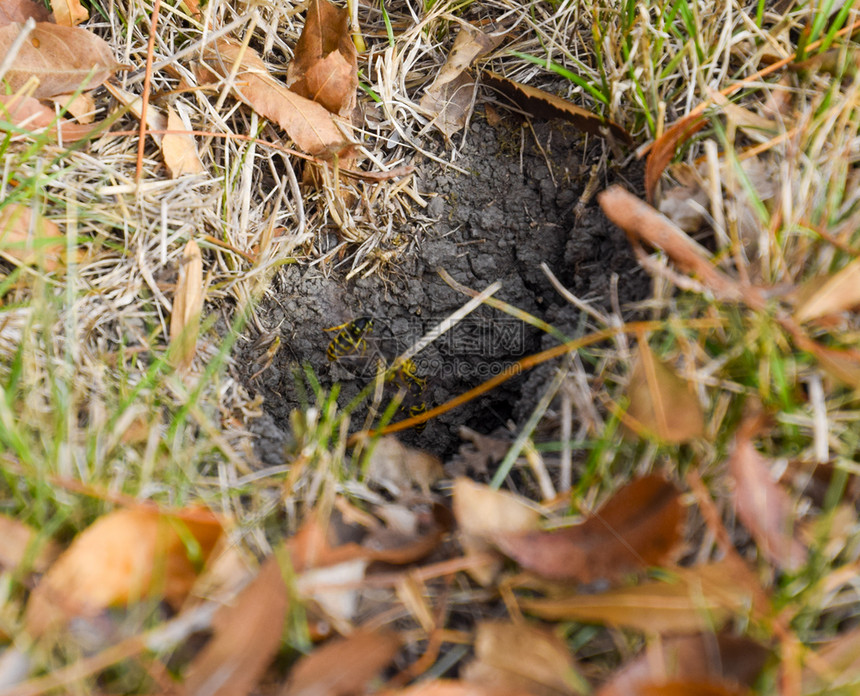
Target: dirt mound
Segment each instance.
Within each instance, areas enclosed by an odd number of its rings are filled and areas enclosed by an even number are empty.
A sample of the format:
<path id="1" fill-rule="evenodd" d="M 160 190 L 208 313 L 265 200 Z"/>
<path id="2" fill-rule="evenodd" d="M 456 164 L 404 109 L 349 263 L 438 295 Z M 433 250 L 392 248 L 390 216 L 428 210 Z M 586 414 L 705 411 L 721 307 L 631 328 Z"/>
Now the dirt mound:
<path id="1" fill-rule="evenodd" d="M 289 412 L 301 404 L 296 374 L 306 360 L 323 385 L 341 382 L 340 404 L 347 404 L 371 380 L 378 357 L 390 360 L 468 300 L 444 282 L 436 269 L 443 268 L 458 282 L 479 291 L 497 280 L 503 284 L 496 297 L 550 322 L 569 336 L 576 335 L 579 315 L 552 287 L 539 267 L 544 262 L 574 294 L 608 308 L 611 275 L 619 274 L 619 298 L 622 304 L 644 298 L 650 286 L 646 277 L 638 271 L 624 235 L 607 221 L 594 200 L 575 210 L 596 164 L 601 161 L 602 144 L 592 139 L 588 150 L 583 149 L 584 136 L 571 127 L 554 123 L 535 124 L 534 133 L 525 125 L 491 127 L 481 117 L 473 121 L 455 164 L 469 175 L 428 160 L 416 162 L 419 189 L 432 197 L 425 213 L 436 220 L 432 225 L 414 225 L 402 233 L 416 235 L 415 255 L 402 259 L 392 274 L 344 281 L 343 277 L 325 277 L 318 269 L 290 266 L 276 279 L 272 297 L 260 310 L 265 323 L 279 332 L 283 346 L 269 368 L 251 380 L 256 371 L 249 341 L 240 351 L 237 362 L 250 389 L 263 395 L 266 417 L 257 423 L 263 460 L 280 463 Z M 420 395 L 407 396 L 403 412 L 420 403 L 438 404 L 488 379 L 515 360 L 556 341 L 504 313 L 482 307 L 414 358 L 418 377 L 427 384 Z M 404 439 L 444 457 L 455 449 L 460 424 L 485 433 L 522 419 L 538 397 L 542 371 L 509 381 L 492 393 L 429 422 L 423 431 L 405 434 Z M 330 362 L 326 349 L 338 332 L 324 330 L 360 318 L 373 318 L 372 331 L 361 332 L 362 350 Z M 635 189 L 642 176 L 638 163 L 624 172 L 611 165 L 600 167 L 597 191 L 618 180 Z M 361 426 L 366 411 L 357 410 L 352 425 Z M 393 385 L 382 401 L 382 409 L 396 390 Z"/>

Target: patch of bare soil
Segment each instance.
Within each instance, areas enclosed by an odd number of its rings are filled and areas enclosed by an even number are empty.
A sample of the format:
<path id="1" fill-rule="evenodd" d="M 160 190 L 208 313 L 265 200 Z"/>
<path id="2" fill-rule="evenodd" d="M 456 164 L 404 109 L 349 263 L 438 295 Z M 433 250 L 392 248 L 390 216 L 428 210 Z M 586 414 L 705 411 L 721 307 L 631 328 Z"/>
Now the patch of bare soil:
<path id="1" fill-rule="evenodd" d="M 254 425 L 260 437 L 259 455 L 267 463 L 281 463 L 290 412 L 300 404 L 301 363 L 308 362 L 324 386 L 341 382 L 340 404 L 346 404 L 372 379 L 378 357 L 391 360 L 469 299 L 448 287 L 436 270 L 442 267 L 461 284 L 479 290 L 498 280 L 503 284 L 496 297 L 548 321 L 570 337 L 582 332 L 579 313 L 555 291 L 539 267 L 543 261 L 575 295 L 609 309 L 612 274 L 618 275 L 618 299 L 622 305 L 642 299 L 649 293 L 649 279 L 638 270 L 624 234 L 608 222 L 593 199 L 575 211 L 596 162 L 610 162 L 599 169 L 597 191 L 616 181 L 639 190 L 642 172 L 638 164 L 621 166 L 602 156 L 604 144 L 593 139 L 585 150 L 583 134 L 560 123 L 501 124 L 493 128 L 477 114 L 463 142 L 462 135 L 454 138 L 460 154 L 454 162 L 469 175 L 420 156 L 416 160 L 418 187 L 431 200 L 421 219 L 402 232 L 414 236 L 414 253 L 399 259 L 388 275 L 344 280 L 344 274 L 325 276 L 318 268 L 289 266 L 276 278 L 272 295 L 259 310 L 264 324 L 280 334 L 282 346 L 269 368 L 252 378 L 259 368 L 250 340 L 239 344 L 237 364 L 249 389 L 264 396 L 265 416 Z M 437 405 L 488 379 L 514 360 L 554 344 L 556 340 L 497 310 L 482 307 L 415 357 L 419 377 L 428 381 L 421 396 L 409 396 L 398 421 L 417 400 Z M 522 420 L 540 396 L 541 371 L 509 381 L 491 393 L 429 422 L 423 432 L 407 432 L 402 439 L 444 457 L 456 450 L 459 426 L 465 425 L 484 434 Z M 329 361 L 326 348 L 337 333 L 324 329 L 362 317 L 373 318 L 362 354 Z M 352 427 L 362 427 L 367 408 L 354 414 Z M 440 157 L 449 157 L 449 148 L 438 141 L 433 147 Z M 392 385 L 383 397 L 383 409 L 396 390 Z"/>

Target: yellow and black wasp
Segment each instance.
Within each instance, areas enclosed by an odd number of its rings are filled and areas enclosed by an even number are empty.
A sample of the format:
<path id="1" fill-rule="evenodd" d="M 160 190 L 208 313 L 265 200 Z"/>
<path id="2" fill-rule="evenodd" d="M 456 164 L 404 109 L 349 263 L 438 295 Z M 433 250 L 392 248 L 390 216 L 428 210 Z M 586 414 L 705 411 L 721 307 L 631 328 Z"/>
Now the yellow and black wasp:
<path id="1" fill-rule="evenodd" d="M 373 330 L 373 318 L 364 316 L 343 324 L 325 329 L 327 331 L 338 331 L 329 344 L 327 351 L 328 360 L 333 362 L 345 356 L 365 353 L 367 346 L 365 336 Z"/>
<path id="2" fill-rule="evenodd" d="M 400 409 L 408 412 L 409 418 L 419 415 L 427 410 L 427 405 L 423 397 L 427 382 L 426 378 L 420 377 L 414 360 L 408 359 L 401 363 L 391 376 L 408 392 Z M 426 422 L 416 425 L 414 429 L 418 432 L 423 431 L 426 426 Z"/>

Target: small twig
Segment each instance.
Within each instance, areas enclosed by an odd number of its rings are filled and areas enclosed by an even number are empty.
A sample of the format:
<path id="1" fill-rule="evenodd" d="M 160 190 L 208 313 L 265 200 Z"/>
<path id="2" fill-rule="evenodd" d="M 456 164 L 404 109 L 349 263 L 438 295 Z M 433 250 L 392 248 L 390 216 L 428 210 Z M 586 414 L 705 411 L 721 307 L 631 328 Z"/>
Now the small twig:
<path id="1" fill-rule="evenodd" d="M 143 93 L 141 100 L 141 107 L 138 148 L 136 164 L 135 181 L 140 182 L 142 173 L 146 133 L 147 133 L 146 120 L 149 100 L 151 92 L 152 66 L 157 25 L 162 0 L 155 0 L 153 7 L 147 51 Z"/>

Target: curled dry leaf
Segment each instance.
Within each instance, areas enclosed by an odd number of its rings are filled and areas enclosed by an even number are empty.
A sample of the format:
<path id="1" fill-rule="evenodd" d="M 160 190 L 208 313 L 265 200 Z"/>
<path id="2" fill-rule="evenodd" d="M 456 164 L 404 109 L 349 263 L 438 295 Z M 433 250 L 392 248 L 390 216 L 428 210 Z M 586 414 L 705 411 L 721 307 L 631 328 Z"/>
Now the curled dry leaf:
<path id="1" fill-rule="evenodd" d="M 183 689 L 188 696 L 243 696 L 253 690 L 279 648 L 288 605 L 288 592 L 277 560 L 273 555 L 262 566 L 256 578 L 243 589 L 232 604 L 226 605 L 216 614 L 213 624 L 214 636 L 189 666 Z"/>
<path id="2" fill-rule="evenodd" d="M 521 109 L 538 118 L 548 119 L 557 118 L 566 120 L 582 131 L 604 138 L 608 133 L 625 143 L 632 144 L 632 137 L 624 128 L 608 119 L 577 106 L 568 101 L 548 92 L 510 80 L 491 71 L 484 71 L 482 78 L 483 83 L 506 95 Z"/>
<path id="3" fill-rule="evenodd" d="M 426 90 L 420 101 L 420 106 L 434 117 L 433 124 L 436 128 L 449 138 L 464 127 L 469 108 L 472 102 L 474 79 L 463 72 L 472 65 L 474 60 L 490 51 L 501 43 L 503 36 L 490 36 L 469 25 L 462 25 L 446 61 L 431 85 Z"/>
<path id="4" fill-rule="evenodd" d="M 191 238 L 186 245 L 182 256 L 171 315 L 170 334 L 170 357 L 173 365 L 186 368 L 190 365 L 196 352 L 197 341 L 205 291 L 203 280 L 202 256 L 198 244 Z"/>
<path id="5" fill-rule="evenodd" d="M 678 444 L 701 437 L 704 432 L 704 417 L 701 405 L 690 383 L 675 372 L 670 365 L 656 358 L 647 343 L 642 342 L 634 363 L 627 389 L 629 403 L 626 416 L 634 420 L 637 432 L 642 428 L 664 442 Z"/>
<path id="6" fill-rule="evenodd" d="M 36 131 L 47 127 L 50 133 L 60 138 L 65 142 L 74 142 L 90 135 L 101 124 L 90 124 L 74 123 L 65 119 L 58 119 L 55 111 L 34 98 L 17 95 L 0 95 L 0 130 L 5 130 L 2 121 L 6 121 L 16 127 L 30 131 Z"/>
<path id="7" fill-rule="evenodd" d="M 764 555 L 781 569 L 796 570 L 806 561 L 807 550 L 795 536 L 792 528 L 794 519 L 792 502 L 787 493 L 770 475 L 771 468 L 767 459 L 755 450 L 748 422 L 742 425 L 735 439 L 734 448 L 728 462 L 728 469 L 735 483 L 733 497 L 733 503 L 739 519 L 750 532 Z"/>
<path id="8" fill-rule="evenodd" d="M 547 599 L 522 599 L 519 606 L 533 615 L 550 620 L 577 620 L 630 628 L 648 633 L 663 634 L 708 630 L 715 625 L 720 625 L 732 614 L 744 612 L 748 607 L 752 593 L 737 578 L 737 574 L 728 562 L 724 561 L 690 568 L 678 568 L 667 581 L 654 581 L 597 594 L 575 594 L 570 596 Z"/>
<path id="9" fill-rule="evenodd" d="M 854 308 L 860 304 L 860 259 L 855 259 L 845 267 L 830 278 L 798 307 L 795 313 L 795 319 L 801 323 Z"/>
<path id="10" fill-rule="evenodd" d="M 51 0 L 51 3 L 55 20 L 58 25 L 73 27 L 89 18 L 89 12 L 81 5 L 80 0 Z"/>
<path id="11" fill-rule="evenodd" d="M 400 647 L 400 640 L 393 632 L 360 629 L 346 638 L 332 640 L 298 661 L 291 671 L 289 679 L 281 692 L 281 696 L 349 696 L 366 692 L 366 685 L 393 660 Z"/>
<path id="12" fill-rule="evenodd" d="M 466 478 L 457 478 L 453 488 L 453 512 L 461 532 L 461 542 L 467 556 L 485 555 L 492 548 L 490 541 L 499 535 L 520 533 L 536 530 L 540 515 L 526 500 L 505 492 L 495 490 Z M 471 569 L 470 573 L 476 581 L 483 585 L 489 585 L 502 566 L 500 559 Z"/>
<path id="13" fill-rule="evenodd" d="M 53 222 L 35 214 L 30 207 L 17 203 L 8 203 L 0 209 L 0 252 L 23 265 L 39 264 L 48 272 L 56 271 L 62 264 L 65 251 L 65 239 L 58 226 Z"/>
<path id="14" fill-rule="evenodd" d="M 706 119 L 697 113 L 691 113 L 678 121 L 665 131 L 661 137 L 655 141 L 646 160 L 645 177 L 645 187 L 647 200 L 653 205 L 658 184 L 663 172 L 672 160 L 679 144 L 689 139 L 705 125 Z"/>
<path id="15" fill-rule="evenodd" d="M 336 126 L 329 112 L 322 106 L 289 90 L 285 85 L 270 75 L 265 64 L 256 52 L 229 39 L 221 39 L 209 46 L 204 54 L 208 71 L 219 77 L 227 77 L 238 60 L 239 66 L 232 83 L 232 89 L 238 98 L 266 118 L 277 123 L 301 149 L 315 155 L 328 156 L 345 153 L 351 149 L 351 145 Z"/>
<path id="16" fill-rule="evenodd" d="M 195 509 L 163 513 L 148 506 L 115 511 L 99 519 L 79 535 L 48 571 L 30 596 L 25 615 L 26 628 L 32 636 L 39 636 L 50 630 L 59 628 L 71 617 L 92 617 L 108 607 L 124 605 L 145 597 L 162 596 L 175 607 L 182 603 L 196 579 L 198 564 L 204 563 L 222 534 L 222 526 L 217 517 L 205 510 Z M 196 542 L 200 557 L 191 559 L 185 542 L 191 536 Z"/>
<path id="17" fill-rule="evenodd" d="M 349 12 L 334 5 L 326 0 L 310 0 L 305 25 L 295 48 L 295 56 L 287 71 L 287 85 L 291 91 L 320 104 L 331 112 L 346 116 L 355 108 L 358 83 L 357 53 L 349 31 Z"/>
<path id="18" fill-rule="evenodd" d="M 188 174 L 199 174 L 205 171 L 198 155 L 194 136 L 189 134 L 166 133 L 162 139 L 161 148 L 165 163 L 172 179 Z M 168 106 L 167 131 L 181 131 L 190 130 L 190 127 L 172 107 Z"/>
<path id="19" fill-rule="evenodd" d="M 90 32 L 78 27 L 68 27 L 40 21 L 29 34 L 12 60 L 4 79 L 11 91 L 17 93 L 32 76 L 40 81 L 31 95 L 36 98 L 47 98 L 73 92 L 82 86 L 88 89 L 95 89 L 122 67 L 114 58 L 111 48 L 105 41 Z M 0 56 L 7 55 L 23 26 L 19 22 L 0 27 Z"/>
<path id="20" fill-rule="evenodd" d="M 17 520 L 0 514 L 0 571 L 15 572 L 26 563 L 28 569 L 38 572 L 44 571 L 53 561 L 59 553 L 59 549 L 53 541 L 46 539 L 39 540 L 37 531 L 31 527 Z"/>
<path id="21" fill-rule="evenodd" d="M 51 22 L 53 19 L 51 14 L 44 5 L 34 0 L 4 0 L 0 6 L 0 26 L 16 22 L 22 23 L 31 18 L 38 22 Z"/>
<path id="22" fill-rule="evenodd" d="M 486 686 L 507 687 L 517 687 L 536 696 L 556 696 L 588 693 L 587 685 L 577 674 L 576 666 L 566 642 L 550 631 L 526 623 L 483 622 L 478 625 L 475 643 L 476 660 L 467 665 L 464 671 L 464 679 Z"/>
<path id="23" fill-rule="evenodd" d="M 619 490 L 597 511 L 582 524 L 558 530 L 511 533 L 497 532 L 492 537 L 497 547 L 525 568 L 549 580 L 571 580 L 587 583 L 602 579 L 616 579 L 625 574 L 651 566 L 665 565 L 673 561 L 681 551 L 685 512 L 680 500 L 680 492 L 674 484 L 657 475 L 651 475 L 633 481 Z"/>
<path id="24" fill-rule="evenodd" d="M 597 696 L 636 696 L 647 693 L 652 693 L 651 689 L 675 684 L 696 682 L 730 690 L 743 689 L 740 693 L 747 693 L 746 688 L 751 686 L 764 666 L 770 652 L 763 646 L 746 638 L 722 634 L 699 633 L 665 638 L 625 666 L 606 684 L 598 691 Z"/>

